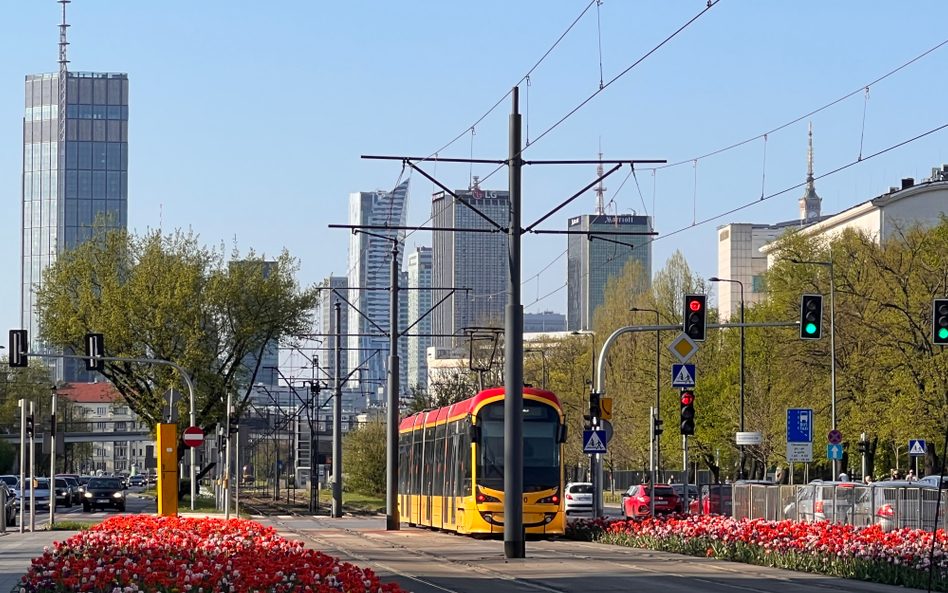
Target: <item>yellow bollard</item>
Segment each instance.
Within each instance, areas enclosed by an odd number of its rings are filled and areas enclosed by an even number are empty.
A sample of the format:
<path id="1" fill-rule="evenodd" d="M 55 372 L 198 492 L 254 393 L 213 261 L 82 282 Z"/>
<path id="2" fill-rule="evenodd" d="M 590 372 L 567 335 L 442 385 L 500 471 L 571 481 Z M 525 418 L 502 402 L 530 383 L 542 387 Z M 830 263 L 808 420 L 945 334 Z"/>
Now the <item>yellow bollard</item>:
<path id="1" fill-rule="evenodd" d="M 159 424 L 157 428 L 158 470 L 157 482 L 158 502 L 158 515 L 163 516 L 176 516 L 178 512 L 178 470 L 177 447 L 177 424 Z"/>

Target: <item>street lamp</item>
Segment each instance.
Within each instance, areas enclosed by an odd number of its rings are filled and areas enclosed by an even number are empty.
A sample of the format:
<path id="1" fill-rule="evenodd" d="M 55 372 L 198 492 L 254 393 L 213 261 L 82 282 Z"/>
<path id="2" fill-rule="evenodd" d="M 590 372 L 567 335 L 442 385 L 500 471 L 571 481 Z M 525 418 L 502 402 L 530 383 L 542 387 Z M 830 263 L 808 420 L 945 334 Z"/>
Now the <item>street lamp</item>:
<path id="1" fill-rule="evenodd" d="M 805 265 L 817 265 L 828 266 L 830 273 L 830 331 L 831 365 L 831 426 L 834 431 L 837 427 L 836 402 L 836 362 L 835 339 L 835 316 L 834 299 L 835 291 L 834 268 L 832 253 L 830 250 L 830 261 L 826 262 L 820 261 L 806 261 L 793 258 L 787 258 L 791 263 Z M 834 480 L 839 474 L 839 460 L 833 459 L 833 474 Z"/>
<path id="2" fill-rule="evenodd" d="M 722 282 L 739 284 L 740 290 L 740 359 L 740 431 L 745 432 L 745 340 L 745 309 L 744 286 L 742 282 L 738 280 L 713 277 L 709 279 L 712 282 Z M 744 479 L 745 475 L 745 446 L 740 444 L 740 463 L 738 475 L 738 479 Z"/>
<path id="3" fill-rule="evenodd" d="M 541 388 L 546 391 L 546 371 L 545 354 L 545 350 L 539 349 L 527 349 L 523 351 L 526 353 L 540 353 L 542 363 Z"/>

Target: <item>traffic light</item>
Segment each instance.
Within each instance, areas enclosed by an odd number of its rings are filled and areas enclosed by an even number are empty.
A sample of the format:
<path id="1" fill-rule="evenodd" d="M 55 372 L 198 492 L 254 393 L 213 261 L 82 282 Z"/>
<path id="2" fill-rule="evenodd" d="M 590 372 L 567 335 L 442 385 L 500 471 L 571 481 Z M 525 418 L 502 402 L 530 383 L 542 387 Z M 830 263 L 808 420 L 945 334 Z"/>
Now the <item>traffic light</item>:
<path id="1" fill-rule="evenodd" d="M 940 345 L 948 344 L 948 299 L 934 299 L 933 304 L 932 329 L 932 340 L 933 344 Z"/>
<path id="2" fill-rule="evenodd" d="M 663 433 L 663 429 L 662 427 L 663 421 L 657 418 L 653 415 L 651 418 L 651 425 L 652 437 L 655 438 L 659 437 Z"/>
<path id="3" fill-rule="evenodd" d="M 868 453 L 868 447 L 869 443 L 865 441 L 859 441 L 858 444 L 858 451 L 860 454 L 864 454 Z"/>
<path id="4" fill-rule="evenodd" d="M 684 327 L 686 335 L 694 341 L 705 341 L 706 335 L 707 313 L 706 304 L 707 296 L 703 294 L 689 294 L 684 296 Z"/>
<path id="5" fill-rule="evenodd" d="M 803 294 L 801 300 L 800 327 L 800 339 L 813 340 L 821 338 L 822 330 L 823 296 L 814 294 Z"/>
<path id="6" fill-rule="evenodd" d="M 232 414 L 229 418 L 229 425 L 228 423 L 229 430 L 229 434 L 233 435 L 237 433 L 239 428 L 239 418 L 236 414 Z"/>
<path id="7" fill-rule="evenodd" d="M 9 330 L 9 367 L 14 368 L 23 368 L 28 366 L 28 358 L 25 354 L 28 350 L 28 334 L 27 330 Z"/>
<path id="8" fill-rule="evenodd" d="M 695 419 L 694 396 L 694 392 L 690 390 L 682 390 L 680 400 L 681 405 L 680 418 L 680 433 L 683 435 L 695 435 Z"/>
<path id="9" fill-rule="evenodd" d="M 27 436 L 32 437 L 34 434 L 34 419 L 33 415 L 28 415 L 26 418 L 26 430 Z"/>
<path id="10" fill-rule="evenodd" d="M 591 391 L 589 401 L 589 415 L 593 426 L 598 426 L 601 417 L 600 400 L 600 394 Z"/>
<path id="11" fill-rule="evenodd" d="M 86 355 L 85 366 L 86 370 L 102 372 L 104 369 L 104 361 L 100 358 L 104 356 L 104 339 L 103 334 L 90 334 L 85 334 L 85 357 Z"/>

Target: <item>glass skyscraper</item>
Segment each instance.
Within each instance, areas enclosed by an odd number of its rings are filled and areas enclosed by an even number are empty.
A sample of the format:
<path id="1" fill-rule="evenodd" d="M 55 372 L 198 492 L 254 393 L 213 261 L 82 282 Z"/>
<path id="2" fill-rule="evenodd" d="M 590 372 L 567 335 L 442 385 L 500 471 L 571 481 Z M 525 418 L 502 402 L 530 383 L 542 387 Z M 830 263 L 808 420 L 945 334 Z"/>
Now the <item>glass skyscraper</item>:
<path id="1" fill-rule="evenodd" d="M 572 234 L 568 236 L 567 301 L 567 327 L 568 331 L 592 330 L 594 310 L 604 302 L 604 293 L 609 277 L 621 275 L 627 262 L 631 260 L 640 262 L 645 276 L 645 284 L 636 288 L 643 292 L 651 283 L 651 237 L 647 235 L 601 235 L 606 239 L 634 245 L 634 248 L 606 241 L 589 240 L 585 234 Z M 646 232 L 652 230 L 651 217 L 634 215 L 583 215 L 568 219 L 568 229 L 574 231 L 609 231 L 633 231 Z"/>
<path id="2" fill-rule="evenodd" d="M 128 166 L 128 76 L 122 73 L 69 72 L 66 81 L 65 113 L 61 113 L 58 73 L 27 75 L 25 82 L 25 113 L 23 124 L 21 327 L 29 330 L 33 348 L 37 348 L 38 322 L 35 312 L 35 289 L 41 285 L 43 271 L 64 251 L 89 238 L 92 225 L 98 215 L 105 215 L 109 228 L 127 228 Z M 57 366 L 57 378 L 68 380 L 89 380 L 81 362 Z M 65 143 L 60 143 L 59 120 L 65 115 Z"/>

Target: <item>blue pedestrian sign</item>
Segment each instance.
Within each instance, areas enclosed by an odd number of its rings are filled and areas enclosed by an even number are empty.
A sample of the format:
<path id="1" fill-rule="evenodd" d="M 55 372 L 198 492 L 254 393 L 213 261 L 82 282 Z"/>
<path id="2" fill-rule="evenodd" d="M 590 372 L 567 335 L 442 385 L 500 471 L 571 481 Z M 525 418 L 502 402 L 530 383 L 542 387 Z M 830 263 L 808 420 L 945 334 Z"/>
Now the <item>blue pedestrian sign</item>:
<path id="1" fill-rule="evenodd" d="M 802 443 L 813 442 L 813 409 L 787 409 L 787 443 Z"/>
<path id="2" fill-rule="evenodd" d="M 696 372 L 694 364 L 672 364 L 672 387 L 679 388 L 690 388 L 695 387 L 695 380 Z"/>
<path id="3" fill-rule="evenodd" d="M 583 435 L 583 450 L 584 454 L 602 453 L 606 453 L 606 430 L 584 430 Z"/>
<path id="4" fill-rule="evenodd" d="M 922 439 L 909 439 L 909 456 L 914 457 L 924 457 L 926 450 L 926 441 Z"/>
<path id="5" fill-rule="evenodd" d="M 827 459 L 834 460 L 841 460 L 843 456 L 843 444 L 827 444 Z"/>

